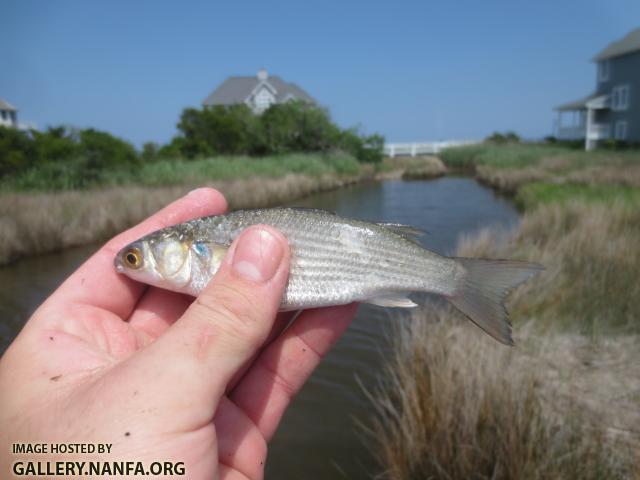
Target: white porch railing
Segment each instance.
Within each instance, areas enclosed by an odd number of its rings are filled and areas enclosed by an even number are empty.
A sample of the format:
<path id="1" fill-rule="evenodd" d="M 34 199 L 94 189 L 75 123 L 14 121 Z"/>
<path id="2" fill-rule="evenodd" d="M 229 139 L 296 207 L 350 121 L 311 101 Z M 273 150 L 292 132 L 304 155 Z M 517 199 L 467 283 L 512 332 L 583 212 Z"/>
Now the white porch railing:
<path id="1" fill-rule="evenodd" d="M 560 126 L 556 127 L 556 137 L 560 140 L 580 140 L 585 138 L 586 134 L 586 125 L 581 125 L 579 126 Z"/>
<path id="2" fill-rule="evenodd" d="M 396 156 L 410 156 L 414 157 L 418 155 L 435 154 L 446 148 L 460 146 L 477 144 L 481 142 L 477 140 L 454 140 L 450 141 L 430 142 L 402 143 L 387 143 L 384 147 L 384 154 L 387 156 L 392 158 Z"/>
<path id="3" fill-rule="evenodd" d="M 610 138 L 610 124 L 591 124 L 589 129 L 587 133 L 588 139 L 593 140 L 601 140 Z"/>

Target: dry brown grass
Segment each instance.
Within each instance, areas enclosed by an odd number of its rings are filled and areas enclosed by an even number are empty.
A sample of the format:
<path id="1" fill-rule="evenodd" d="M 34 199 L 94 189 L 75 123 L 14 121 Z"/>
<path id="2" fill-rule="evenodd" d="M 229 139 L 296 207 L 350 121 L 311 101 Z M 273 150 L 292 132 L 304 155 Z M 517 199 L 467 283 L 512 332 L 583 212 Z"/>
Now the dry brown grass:
<path id="1" fill-rule="evenodd" d="M 420 156 L 416 157 L 403 157 L 385 158 L 378 174 L 377 178 L 382 180 L 391 179 L 429 179 L 439 177 L 447 173 L 447 169 L 443 162 L 438 158 L 433 156 Z"/>
<path id="2" fill-rule="evenodd" d="M 578 338 L 532 338 L 521 341 L 521 347 L 507 348 L 497 344 L 449 311 L 442 311 L 427 318 L 425 314 L 416 315 L 410 323 L 404 323 L 397 335 L 395 355 L 384 375 L 385 385 L 372 396 L 376 411 L 371 436 L 375 440 L 383 469 L 382 478 L 401 479 L 605 479 L 628 478 L 637 468 L 637 444 L 612 434 L 601 418 L 577 399 L 573 379 L 578 378 L 564 360 L 583 344 Z M 586 394 L 596 397 L 603 383 L 592 384 Z M 626 346 L 626 352 L 638 357 L 633 341 Z M 596 412 L 614 407 L 600 402 Z M 557 347 L 568 348 L 570 353 Z"/>
<path id="3" fill-rule="evenodd" d="M 540 263 L 545 266 L 546 270 L 513 294 L 508 305 L 522 318 L 535 317 L 538 327 L 563 330 L 570 328 L 594 337 L 604 334 L 640 333 L 640 283 L 637 276 L 640 271 L 640 210 L 618 203 L 603 205 L 574 201 L 565 205 L 553 204 L 542 206 L 526 214 L 517 233 L 506 245 L 498 232 L 484 231 L 474 238 L 461 239 L 459 255 L 495 258 L 521 258 Z"/>
<path id="4" fill-rule="evenodd" d="M 581 170 L 570 172 L 566 177 L 566 181 L 576 183 L 594 185 L 614 185 L 636 187 L 640 187 L 640 164 L 633 166 L 627 166 L 623 168 L 614 166 L 595 166 L 587 167 Z"/>
<path id="5" fill-rule="evenodd" d="M 532 182 L 542 181 L 558 183 L 568 183 L 586 185 L 614 185 L 632 187 L 640 187 L 640 165 L 613 163 L 609 165 L 605 164 L 591 164 L 577 165 L 567 158 L 562 156 L 544 158 L 539 164 L 522 167 L 507 168 L 490 165 L 477 165 L 475 173 L 478 180 L 503 192 L 513 194 L 522 186 Z"/>
<path id="6" fill-rule="evenodd" d="M 476 168 L 476 178 L 480 181 L 503 192 L 513 194 L 523 185 L 536 181 L 544 181 L 552 178 L 553 174 L 546 169 L 536 166 L 521 168 L 497 168 L 490 166 L 481 165 Z"/>
<path id="7" fill-rule="evenodd" d="M 448 308 L 433 314 L 418 313 L 411 323 L 402 324 L 382 389 L 371 397 L 377 410 L 373 429 L 386 477 L 397 479 L 421 478 L 574 479 L 629 478 L 640 475 L 640 302 L 640 211 L 623 204 L 598 205 L 573 202 L 568 204 L 543 206 L 526 214 L 516 234 L 486 230 L 462 240 L 457 254 L 465 256 L 524 259 L 544 264 L 547 270 L 511 294 L 509 306 L 515 321 L 516 348 L 511 349 L 500 346 Z"/>
<path id="8" fill-rule="evenodd" d="M 186 186 L 145 188 L 141 187 L 126 187 L 54 193 L 3 193 L 0 197 L 0 265 L 24 256 L 55 251 L 69 247 L 101 241 L 135 224 L 175 199 L 185 194 L 197 185 Z M 370 171 L 354 177 L 289 175 L 281 178 L 254 178 L 207 183 L 223 192 L 232 208 L 261 207 L 283 203 L 319 191 L 333 189 L 371 177 L 374 172 Z"/>

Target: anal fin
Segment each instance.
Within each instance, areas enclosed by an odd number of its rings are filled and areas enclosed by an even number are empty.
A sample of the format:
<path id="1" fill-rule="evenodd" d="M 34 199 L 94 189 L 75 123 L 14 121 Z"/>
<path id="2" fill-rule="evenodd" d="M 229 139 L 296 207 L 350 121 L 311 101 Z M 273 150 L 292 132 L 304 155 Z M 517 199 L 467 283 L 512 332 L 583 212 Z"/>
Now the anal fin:
<path id="1" fill-rule="evenodd" d="M 400 293 L 392 293 L 364 300 L 363 302 L 375 305 L 386 307 L 409 308 L 419 306 L 415 303 L 408 297 L 406 292 L 402 292 Z"/>

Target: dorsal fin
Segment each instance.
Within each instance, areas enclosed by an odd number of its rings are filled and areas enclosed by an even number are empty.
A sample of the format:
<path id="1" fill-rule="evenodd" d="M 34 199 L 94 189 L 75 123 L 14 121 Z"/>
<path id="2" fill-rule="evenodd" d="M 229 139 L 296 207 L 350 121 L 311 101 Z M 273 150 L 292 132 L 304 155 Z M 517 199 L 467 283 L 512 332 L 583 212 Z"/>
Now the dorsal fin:
<path id="1" fill-rule="evenodd" d="M 378 225 L 388 229 L 408 240 L 416 244 L 420 244 L 418 239 L 424 235 L 426 231 L 408 225 L 391 223 L 378 223 Z"/>

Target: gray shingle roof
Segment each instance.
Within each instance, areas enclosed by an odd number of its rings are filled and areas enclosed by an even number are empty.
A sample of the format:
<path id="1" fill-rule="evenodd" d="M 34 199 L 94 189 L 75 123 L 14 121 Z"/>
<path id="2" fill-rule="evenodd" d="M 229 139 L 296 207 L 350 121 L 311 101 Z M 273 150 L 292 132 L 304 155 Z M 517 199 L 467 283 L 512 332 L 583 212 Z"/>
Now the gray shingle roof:
<path id="1" fill-rule="evenodd" d="M 5 99 L 0 98 L 0 109 L 3 110 L 13 111 L 17 111 L 17 109 L 13 106 L 4 100 Z"/>
<path id="2" fill-rule="evenodd" d="M 554 107 L 554 110 L 560 111 L 577 110 L 586 108 L 586 103 L 591 100 L 598 96 L 597 92 L 592 94 L 578 100 L 570 102 Z"/>
<path id="3" fill-rule="evenodd" d="M 637 51 L 640 51 L 640 28 L 637 28 L 629 33 L 621 39 L 613 42 L 600 52 L 593 58 L 593 61 L 601 61 L 606 59 L 623 55 Z"/>
<path id="4" fill-rule="evenodd" d="M 219 86 L 206 98 L 202 102 L 204 106 L 221 105 L 229 105 L 243 103 L 261 81 L 255 76 L 233 76 L 228 78 Z M 288 96 L 292 96 L 310 103 L 316 103 L 315 99 L 296 84 L 287 82 L 277 75 L 269 75 L 265 82 L 275 89 L 276 100 L 278 103 L 286 100 Z"/>

